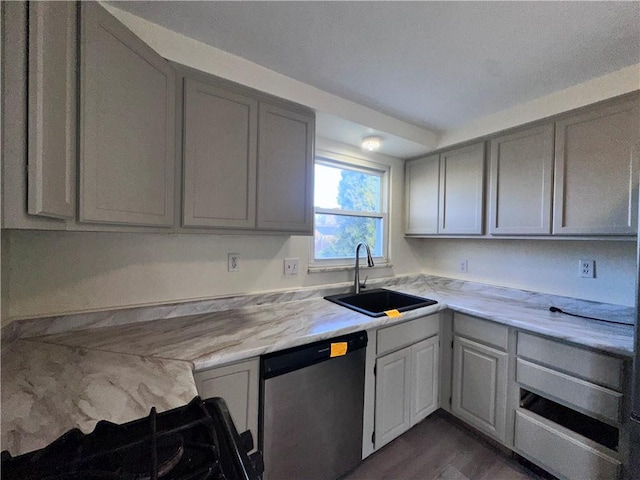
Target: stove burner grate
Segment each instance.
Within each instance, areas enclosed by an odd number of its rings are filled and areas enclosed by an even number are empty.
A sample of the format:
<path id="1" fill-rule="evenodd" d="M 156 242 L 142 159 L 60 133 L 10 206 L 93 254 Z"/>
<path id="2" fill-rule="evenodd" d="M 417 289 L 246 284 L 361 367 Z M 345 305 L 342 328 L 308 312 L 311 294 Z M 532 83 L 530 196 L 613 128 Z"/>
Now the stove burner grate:
<path id="1" fill-rule="evenodd" d="M 69 480 L 74 479 L 93 480 L 207 480 L 211 479 L 228 480 L 243 477 L 246 467 L 239 458 L 238 463 L 232 457 L 237 456 L 236 431 L 228 426 L 228 410 L 221 399 L 202 400 L 197 396 L 186 406 L 158 414 L 154 406 L 147 417 L 121 425 L 100 421 L 93 432 L 85 435 L 78 429 L 71 430 L 43 449 L 13 458 L 6 452 L 2 452 L 2 474 L 7 480 L 17 478 L 28 480 Z"/>

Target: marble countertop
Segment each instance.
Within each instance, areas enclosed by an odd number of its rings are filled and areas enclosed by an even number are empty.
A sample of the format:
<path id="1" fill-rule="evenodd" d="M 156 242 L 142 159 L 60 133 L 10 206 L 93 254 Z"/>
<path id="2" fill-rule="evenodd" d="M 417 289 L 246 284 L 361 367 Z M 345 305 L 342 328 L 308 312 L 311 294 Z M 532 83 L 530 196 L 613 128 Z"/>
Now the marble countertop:
<path id="1" fill-rule="evenodd" d="M 376 328 L 424 316 L 447 308 L 580 345 L 599 349 L 616 355 L 629 356 L 633 355 L 633 326 L 612 324 L 577 318 L 549 311 L 550 301 L 563 302 L 560 306 L 565 310 L 617 321 L 629 321 L 629 308 L 585 302 L 547 298 L 538 294 L 458 282 L 440 282 L 419 278 L 413 281 L 384 287 L 437 300 L 439 304 L 402 313 L 400 318 L 381 317 L 374 318 L 355 312 L 317 297 L 274 302 L 178 317 L 41 336 L 33 339 L 41 342 L 192 362 L 196 370 L 217 366 L 316 341 L 365 329 Z"/>
<path id="2" fill-rule="evenodd" d="M 79 428 L 86 433 L 93 431 L 98 420 L 106 420 L 116 423 L 124 423 L 148 415 L 152 405 L 161 411 L 184 405 L 197 395 L 192 373 L 192 364 L 187 362 L 113 353 L 74 347 L 69 347 L 25 340 L 19 340 L 2 349 L 1 429 L 2 449 L 16 455 L 44 447 L 72 428 Z"/>
<path id="3" fill-rule="evenodd" d="M 121 423 L 146 415 L 153 404 L 160 411 L 185 404 L 196 395 L 192 371 L 208 368 L 364 329 L 376 328 L 420 317 L 448 308 L 575 344 L 602 350 L 618 356 L 629 357 L 633 354 L 633 308 L 625 307 L 419 275 L 384 282 L 384 287 L 435 299 L 439 304 L 403 313 L 400 318 L 372 318 L 324 300 L 324 295 L 348 291 L 348 284 L 321 288 L 251 295 L 180 305 L 134 309 L 124 312 L 67 316 L 19 326 L 28 338 L 15 341 L 2 349 L 2 450 L 7 449 L 14 455 L 42 447 L 70 428 L 79 427 L 86 432 L 90 432 L 99 418 Z M 630 323 L 622 325 L 587 320 L 549 312 L 551 304 L 574 313 Z"/>

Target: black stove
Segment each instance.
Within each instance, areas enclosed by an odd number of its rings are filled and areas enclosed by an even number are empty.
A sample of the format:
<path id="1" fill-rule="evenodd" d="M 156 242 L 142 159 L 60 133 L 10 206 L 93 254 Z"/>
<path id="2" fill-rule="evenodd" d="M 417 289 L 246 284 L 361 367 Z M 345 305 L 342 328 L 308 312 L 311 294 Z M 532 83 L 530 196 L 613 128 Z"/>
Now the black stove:
<path id="1" fill-rule="evenodd" d="M 136 480 L 203 480 L 207 479 L 226 480 L 260 480 L 263 469 L 261 453 L 247 454 L 253 447 L 253 439 L 249 431 L 239 435 L 233 423 L 223 398 L 214 398 L 205 400 L 195 397 L 188 405 L 157 414 L 154 407 L 148 417 L 119 425 L 100 420 L 92 433 L 84 434 L 78 429 L 71 430 L 43 449 L 12 457 L 7 450 L 2 452 L 1 467 L 2 479 L 41 480 L 101 479 Z"/>

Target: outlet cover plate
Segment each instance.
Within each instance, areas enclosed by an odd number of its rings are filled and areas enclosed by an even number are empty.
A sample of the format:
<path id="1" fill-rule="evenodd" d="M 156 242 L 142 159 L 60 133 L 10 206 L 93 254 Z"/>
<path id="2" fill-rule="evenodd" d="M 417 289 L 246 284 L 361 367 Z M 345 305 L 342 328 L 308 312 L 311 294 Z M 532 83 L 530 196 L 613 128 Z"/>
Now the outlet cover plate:
<path id="1" fill-rule="evenodd" d="M 595 260 L 584 260 L 580 259 L 579 262 L 579 277 L 584 278 L 595 278 Z"/>
<path id="2" fill-rule="evenodd" d="M 229 253 L 228 256 L 228 272 L 238 272 L 240 269 L 240 265 L 239 263 L 240 259 L 240 255 L 237 253 Z"/>

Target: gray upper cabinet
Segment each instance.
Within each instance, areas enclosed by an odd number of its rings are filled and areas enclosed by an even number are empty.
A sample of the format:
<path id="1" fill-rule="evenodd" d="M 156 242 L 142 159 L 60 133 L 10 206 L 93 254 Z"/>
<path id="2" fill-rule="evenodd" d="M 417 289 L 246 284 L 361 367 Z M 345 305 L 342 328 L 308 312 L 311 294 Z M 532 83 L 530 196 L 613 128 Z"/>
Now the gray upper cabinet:
<path id="1" fill-rule="evenodd" d="M 483 230 L 484 188 L 484 142 L 410 161 L 405 165 L 405 234 L 410 235 L 481 235 Z"/>
<path id="2" fill-rule="evenodd" d="M 80 220 L 84 222 L 127 224 L 149 226 L 170 226 L 174 224 L 175 128 L 175 72 L 167 62 L 105 10 L 94 2 L 82 2 L 81 9 L 80 167 Z"/>
<path id="3" fill-rule="evenodd" d="M 59 218 L 71 218 L 75 217 L 76 173 L 76 45 L 76 2 L 29 2 L 29 32 L 28 125 L 28 214 Z"/>
<path id="4" fill-rule="evenodd" d="M 439 221 L 438 234 L 455 234 L 478 235 L 483 234 L 484 184 L 484 142 L 440 154 L 439 212 Z"/>
<path id="5" fill-rule="evenodd" d="M 183 226 L 255 228 L 256 198 L 256 172 L 258 100 L 189 78 L 184 78 L 184 128 L 183 133 L 184 181 Z"/>
<path id="6" fill-rule="evenodd" d="M 308 235 L 313 234 L 313 145 L 315 133 L 315 116 L 311 113 L 302 113 L 261 101 L 259 108 L 258 173 L 257 224 L 259 229 L 283 231 Z"/>
<path id="7" fill-rule="evenodd" d="M 551 211 L 554 143 L 554 132 L 553 123 L 494 138 L 491 143 L 489 233 L 493 235 L 551 235 Z"/>
<path id="8" fill-rule="evenodd" d="M 440 159 L 438 154 L 410 161 L 405 164 L 405 233 L 409 235 L 414 234 L 438 234 L 438 226 L 439 176 Z"/>
<path id="9" fill-rule="evenodd" d="M 638 205 L 638 143 L 640 139 L 640 111 L 638 99 L 592 109 L 556 123 L 554 206 L 553 233 L 565 235 L 633 235 L 637 233 Z"/>

